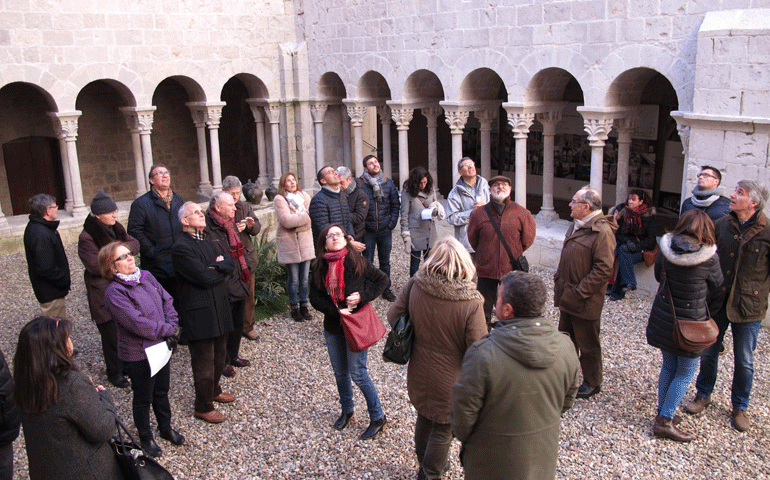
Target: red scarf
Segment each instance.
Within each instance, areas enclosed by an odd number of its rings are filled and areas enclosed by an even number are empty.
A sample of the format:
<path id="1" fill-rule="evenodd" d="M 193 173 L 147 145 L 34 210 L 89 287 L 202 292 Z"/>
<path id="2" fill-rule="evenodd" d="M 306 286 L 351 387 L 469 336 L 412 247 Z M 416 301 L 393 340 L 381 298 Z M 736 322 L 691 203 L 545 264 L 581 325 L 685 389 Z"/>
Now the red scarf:
<path id="1" fill-rule="evenodd" d="M 323 254 L 323 258 L 327 261 L 328 269 L 325 280 L 325 285 L 327 292 L 335 303 L 339 303 L 344 301 L 346 297 L 345 292 L 344 269 L 344 261 L 348 251 L 346 247 L 338 251 L 327 252 Z"/>
<path id="2" fill-rule="evenodd" d="M 234 225 L 234 219 L 224 220 L 214 208 L 210 208 L 208 211 L 210 217 L 227 232 L 231 257 L 239 260 L 241 271 L 241 279 L 245 282 L 250 282 L 250 276 L 248 268 L 245 259 L 245 250 L 243 244 L 240 239 L 237 231 Z"/>
<path id="3" fill-rule="evenodd" d="M 635 211 L 627 206 L 624 210 L 625 214 L 622 229 L 622 233 L 626 235 L 633 235 L 637 237 L 643 236 L 644 232 L 642 226 L 642 222 L 641 217 L 645 215 L 648 211 L 648 208 L 646 204 L 641 204 Z"/>

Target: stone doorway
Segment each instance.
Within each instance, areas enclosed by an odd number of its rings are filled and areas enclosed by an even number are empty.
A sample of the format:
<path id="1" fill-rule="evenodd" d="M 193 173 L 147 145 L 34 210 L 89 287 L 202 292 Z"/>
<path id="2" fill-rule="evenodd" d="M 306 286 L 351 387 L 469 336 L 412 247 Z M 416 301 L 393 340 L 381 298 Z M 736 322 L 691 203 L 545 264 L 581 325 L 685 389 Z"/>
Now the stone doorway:
<path id="1" fill-rule="evenodd" d="M 60 208 L 64 208 L 65 196 L 63 172 L 58 139 L 49 137 L 24 137 L 5 143 L 2 147 L 11 200 L 12 215 L 29 214 L 29 199 L 39 193 L 45 193 L 55 196 Z"/>

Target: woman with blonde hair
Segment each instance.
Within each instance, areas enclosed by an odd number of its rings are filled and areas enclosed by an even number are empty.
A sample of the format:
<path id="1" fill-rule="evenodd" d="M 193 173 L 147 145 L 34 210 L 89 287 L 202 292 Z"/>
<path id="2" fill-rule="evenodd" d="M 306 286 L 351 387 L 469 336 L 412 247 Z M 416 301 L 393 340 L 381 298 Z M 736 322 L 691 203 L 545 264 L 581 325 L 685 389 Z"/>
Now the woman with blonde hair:
<path id="1" fill-rule="evenodd" d="M 476 270 L 469 253 L 455 237 L 447 236 L 436 242 L 429 256 L 415 275 L 402 290 L 388 312 L 388 321 L 392 324 L 408 309 L 415 333 L 407 375 L 408 395 L 418 414 L 414 432 L 415 449 L 419 464 L 418 479 L 441 478 L 453 436 L 450 423 L 451 387 L 460 378 L 463 357 L 468 347 L 488 333 L 483 309 L 484 299 L 475 287 Z"/>

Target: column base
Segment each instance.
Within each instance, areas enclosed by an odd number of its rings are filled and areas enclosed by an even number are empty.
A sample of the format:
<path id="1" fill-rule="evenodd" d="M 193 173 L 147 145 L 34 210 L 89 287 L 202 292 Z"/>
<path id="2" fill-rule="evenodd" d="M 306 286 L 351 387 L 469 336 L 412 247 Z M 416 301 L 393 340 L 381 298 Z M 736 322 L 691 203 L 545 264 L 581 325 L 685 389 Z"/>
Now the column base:
<path id="1" fill-rule="evenodd" d="M 73 218 L 78 218 L 78 217 L 82 218 L 88 216 L 89 212 L 88 208 L 84 205 L 80 205 L 78 206 L 74 206 L 72 210 L 72 214 Z"/>
<path id="2" fill-rule="evenodd" d="M 560 219 L 559 215 L 553 210 L 546 210 L 542 209 L 535 217 L 537 220 L 545 222 L 552 222 Z"/>
<path id="3" fill-rule="evenodd" d="M 213 188 L 209 182 L 201 182 L 198 189 L 196 193 L 196 199 L 199 203 L 204 202 L 210 200 L 213 194 Z"/>
<path id="4" fill-rule="evenodd" d="M 73 208 L 73 201 L 71 200 L 67 200 L 65 201 L 64 210 L 70 212 L 71 212 Z"/>

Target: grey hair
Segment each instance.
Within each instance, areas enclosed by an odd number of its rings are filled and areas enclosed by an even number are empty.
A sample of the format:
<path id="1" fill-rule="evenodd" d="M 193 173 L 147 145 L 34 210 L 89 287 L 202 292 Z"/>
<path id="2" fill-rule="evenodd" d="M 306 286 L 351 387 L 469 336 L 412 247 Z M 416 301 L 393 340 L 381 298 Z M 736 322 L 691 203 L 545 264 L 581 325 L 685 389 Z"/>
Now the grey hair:
<path id="1" fill-rule="evenodd" d="M 758 202 L 757 211 L 763 210 L 770 194 L 765 184 L 752 180 L 741 180 L 736 184 L 746 190 L 749 197 L 752 202 Z"/>
<path id="2" fill-rule="evenodd" d="M 241 188 L 242 184 L 238 177 L 231 175 L 225 177 L 222 181 L 222 188 L 228 190 L 235 188 Z"/>
<path id="3" fill-rule="evenodd" d="M 198 206 L 197 202 L 187 201 L 179 208 L 178 213 L 178 218 L 180 221 L 187 216 L 187 210 L 190 205 Z"/>
<path id="4" fill-rule="evenodd" d="M 502 286 L 502 303 L 511 305 L 514 309 L 514 317 L 531 318 L 542 316 L 544 311 L 544 307 L 547 297 L 547 290 L 544 282 L 541 277 L 535 274 L 518 271 L 513 271 L 506 274 L 501 278 L 500 282 Z"/>
<path id="5" fill-rule="evenodd" d="M 56 203 L 56 198 L 48 194 L 38 194 L 29 199 L 29 204 L 30 214 L 34 216 L 42 217 L 45 215 L 46 211 L 52 204 Z"/>
<path id="6" fill-rule="evenodd" d="M 344 166 L 341 166 L 336 169 L 339 176 L 345 178 L 349 178 L 353 175 L 351 171 L 348 167 Z"/>
<path id="7" fill-rule="evenodd" d="M 601 197 L 596 189 L 592 188 L 588 185 L 583 187 L 577 192 L 578 196 L 578 201 L 584 203 L 588 204 L 591 211 L 602 210 L 602 202 Z"/>
<path id="8" fill-rule="evenodd" d="M 232 199 L 232 195 L 225 191 L 215 192 L 210 200 L 209 205 L 209 209 L 213 209 L 215 205 L 221 206 L 224 198 Z"/>
<path id="9" fill-rule="evenodd" d="M 467 157 L 463 157 L 458 161 L 457 165 L 457 169 L 459 172 L 462 168 L 462 165 L 464 161 L 469 160 L 473 161 L 475 166 L 475 162 L 472 158 L 465 156 Z"/>

